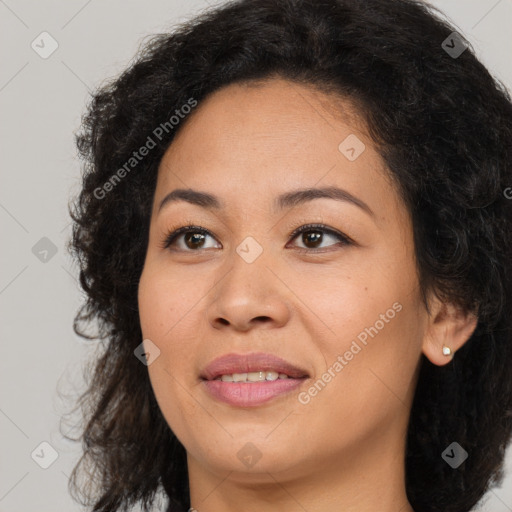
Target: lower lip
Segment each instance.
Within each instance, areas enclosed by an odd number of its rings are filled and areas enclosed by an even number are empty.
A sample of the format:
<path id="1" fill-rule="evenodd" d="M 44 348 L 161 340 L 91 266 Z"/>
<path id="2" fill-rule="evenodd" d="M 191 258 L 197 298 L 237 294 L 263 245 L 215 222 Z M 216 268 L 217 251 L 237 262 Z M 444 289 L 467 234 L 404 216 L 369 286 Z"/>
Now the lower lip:
<path id="1" fill-rule="evenodd" d="M 203 382 L 208 392 L 216 399 L 234 406 L 243 407 L 250 407 L 257 406 L 271 400 L 276 397 L 289 393 L 301 386 L 306 379 L 304 378 L 298 379 L 288 378 L 286 379 L 277 379 L 273 381 L 263 381 L 251 383 L 237 382 L 225 382 L 221 380 L 204 380 Z"/>

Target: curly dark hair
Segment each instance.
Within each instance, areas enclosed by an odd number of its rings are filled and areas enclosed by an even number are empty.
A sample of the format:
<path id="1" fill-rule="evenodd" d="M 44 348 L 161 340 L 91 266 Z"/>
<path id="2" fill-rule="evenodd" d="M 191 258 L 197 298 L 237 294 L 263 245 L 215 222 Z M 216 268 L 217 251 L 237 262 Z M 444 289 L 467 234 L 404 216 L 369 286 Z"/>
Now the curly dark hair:
<path id="1" fill-rule="evenodd" d="M 512 203 L 506 192 L 512 184 L 512 103 L 508 89 L 479 62 L 470 43 L 434 7 L 418 0 L 238 0 L 210 9 L 174 28 L 172 33 L 154 34 L 141 46 L 136 58 L 122 74 L 101 85 L 93 94 L 76 140 L 83 163 L 82 189 L 69 208 L 74 224 L 69 249 L 80 265 L 80 283 L 87 298 L 75 317 L 74 330 L 82 337 L 100 339 L 103 350 L 90 369 L 90 383 L 77 403 L 86 418 L 81 438 L 84 452 L 69 481 L 73 495 L 80 491 L 94 511 L 109 512 L 127 510 L 138 503 L 147 511 L 159 495 L 168 500 L 168 511 L 183 511 L 190 507 L 186 452 L 164 419 L 155 398 L 146 369 L 133 354 L 143 338 L 138 315 L 137 291 L 147 249 L 149 224 L 159 162 L 178 131 L 169 127 L 154 139 L 157 145 L 117 183 L 111 178 L 170 116 L 193 98 L 198 102 L 225 85 L 279 77 L 348 99 L 357 107 L 378 150 L 385 162 L 411 215 L 420 287 L 428 311 L 427 290 L 478 316 L 477 328 L 449 365 L 436 366 L 423 356 L 408 429 L 405 466 L 407 497 L 416 512 L 468 512 L 490 488 L 503 482 L 503 460 L 512 433 L 512 230 Z M 456 471 L 441 458 L 442 451 L 456 440 L 470 455 Z M 451 35 L 450 47 L 463 44 L 461 55 L 452 55 L 442 43 Z M 92 323 L 98 327 L 93 335 L 85 331 Z M 82 469 L 89 482 L 80 488 Z"/>

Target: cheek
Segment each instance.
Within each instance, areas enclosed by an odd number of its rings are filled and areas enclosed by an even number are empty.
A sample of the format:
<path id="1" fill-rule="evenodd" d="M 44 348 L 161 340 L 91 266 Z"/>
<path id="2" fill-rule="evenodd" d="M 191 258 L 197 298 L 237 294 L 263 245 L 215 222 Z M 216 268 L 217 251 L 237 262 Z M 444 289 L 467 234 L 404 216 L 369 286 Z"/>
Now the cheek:
<path id="1" fill-rule="evenodd" d="M 413 261 L 402 251 L 389 249 L 389 254 L 382 252 L 371 260 L 362 258 L 348 269 L 333 275 L 333 280 L 312 277 L 301 288 L 303 295 L 319 320 L 318 324 L 328 335 L 315 337 L 315 342 L 324 357 L 324 372 L 325 380 L 330 382 L 317 394 L 323 396 L 316 401 L 320 411 L 324 407 L 329 408 L 333 414 L 339 413 L 342 420 L 346 406 L 351 410 L 355 418 L 403 405 L 399 400 L 406 400 L 421 352 L 421 303 Z"/>
<path id="2" fill-rule="evenodd" d="M 180 320 L 185 316 L 184 301 L 179 287 L 172 283 L 157 269 L 151 266 L 146 266 L 143 271 L 139 283 L 138 296 L 139 316 L 143 339 L 148 339 L 157 346 L 160 351 L 160 357 L 147 367 L 157 396 L 160 388 L 169 386 L 168 381 L 172 372 L 173 361 L 180 360 L 182 356 L 179 349 L 183 344 L 173 342 L 180 327 Z"/>
<path id="3" fill-rule="evenodd" d="M 154 271 L 149 267 L 145 267 L 139 282 L 138 297 L 140 321 L 143 337 L 152 341 L 160 350 L 159 356 L 148 367 L 149 376 L 156 399 L 167 423 L 181 442 L 187 442 L 187 432 L 196 415 L 197 405 L 188 391 L 193 384 L 186 379 L 192 379 L 190 372 L 183 371 L 184 368 L 193 368 L 192 361 L 194 352 L 189 345 L 194 339 L 192 332 L 193 315 L 187 313 L 194 303 L 193 290 L 187 292 L 187 288 L 165 276 L 160 269 Z"/>
<path id="4" fill-rule="evenodd" d="M 163 271 L 161 267 L 154 266 L 143 271 L 139 284 L 138 298 L 140 322 L 143 338 L 151 340 L 160 350 L 160 356 L 147 368 L 158 400 L 166 402 L 174 402 L 174 394 L 180 394 L 180 384 L 189 386 L 194 384 L 191 369 L 195 367 L 194 360 L 201 337 L 198 330 L 198 300 L 198 295 L 201 291 L 197 287 L 187 286 L 187 282 L 174 273 L 174 277 Z M 166 405 L 162 403 L 164 410 Z"/>
<path id="5" fill-rule="evenodd" d="M 138 296 L 139 311 L 141 328 L 145 338 L 158 339 L 167 338 L 178 323 L 187 316 L 188 312 L 197 300 L 198 288 L 191 286 L 187 286 L 186 282 L 180 279 L 176 272 L 168 272 L 154 265 L 144 267 L 139 283 Z"/>
<path id="6" fill-rule="evenodd" d="M 317 335 L 313 337 L 316 344 L 323 343 L 322 349 L 329 352 L 344 351 L 348 349 L 351 341 L 366 327 L 374 324 L 379 318 L 379 313 L 385 313 L 399 297 L 400 291 L 397 286 L 391 286 L 389 280 L 382 279 L 382 269 L 377 261 L 368 262 L 361 257 L 358 262 L 354 260 L 337 267 L 310 269 L 308 273 L 302 272 L 306 279 L 298 279 L 299 271 L 295 268 L 284 279 L 293 284 L 293 291 L 298 299 L 297 304 L 316 326 Z"/>

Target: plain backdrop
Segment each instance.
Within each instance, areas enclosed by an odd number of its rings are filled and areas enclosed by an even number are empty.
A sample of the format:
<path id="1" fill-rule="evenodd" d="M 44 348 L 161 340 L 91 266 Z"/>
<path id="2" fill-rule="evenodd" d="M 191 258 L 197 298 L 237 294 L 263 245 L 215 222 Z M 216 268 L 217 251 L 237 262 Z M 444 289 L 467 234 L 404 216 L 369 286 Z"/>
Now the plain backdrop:
<path id="1" fill-rule="evenodd" d="M 71 408 L 65 397 L 74 397 L 81 388 L 81 369 L 87 358 L 93 356 L 93 349 L 71 330 L 73 317 L 83 298 L 77 282 L 77 269 L 64 248 L 70 234 L 70 221 L 67 211 L 68 200 L 79 190 L 80 166 L 76 156 L 74 137 L 90 92 L 104 80 L 119 73 L 131 60 L 144 36 L 169 29 L 213 4 L 213 0 L 44 0 L 0 0 L 1 66 L 0 70 L 1 168 L 0 211 L 1 236 L 0 295 L 2 356 L 0 360 L 0 512 L 71 512 L 83 509 L 70 498 L 67 487 L 68 477 L 80 454 L 80 447 L 64 439 L 60 432 L 71 430 L 71 425 L 60 426 L 61 416 Z M 492 73 L 512 89 L 512 0 L 434 0 L 433 5 L 441 8 L 458 29 L 469 38 L 477 54 Z M 509 448 L 505 481 L 502 487 L 491 490 L 478 509 L 492 512 L 512 512 L 512 452 Z"/>

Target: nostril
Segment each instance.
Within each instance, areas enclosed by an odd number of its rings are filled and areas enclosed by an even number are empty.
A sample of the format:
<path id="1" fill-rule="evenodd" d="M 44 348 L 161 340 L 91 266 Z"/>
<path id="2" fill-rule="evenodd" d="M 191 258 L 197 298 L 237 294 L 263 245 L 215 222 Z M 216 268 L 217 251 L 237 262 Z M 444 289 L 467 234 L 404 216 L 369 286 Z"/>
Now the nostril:
<path id="1" fill-rule="evenodd" d="M 256 320 L 267 321 L 271 319 L 267 316 L 257 316 L 259 317 L 255 317 L 254 320 Z"/>

